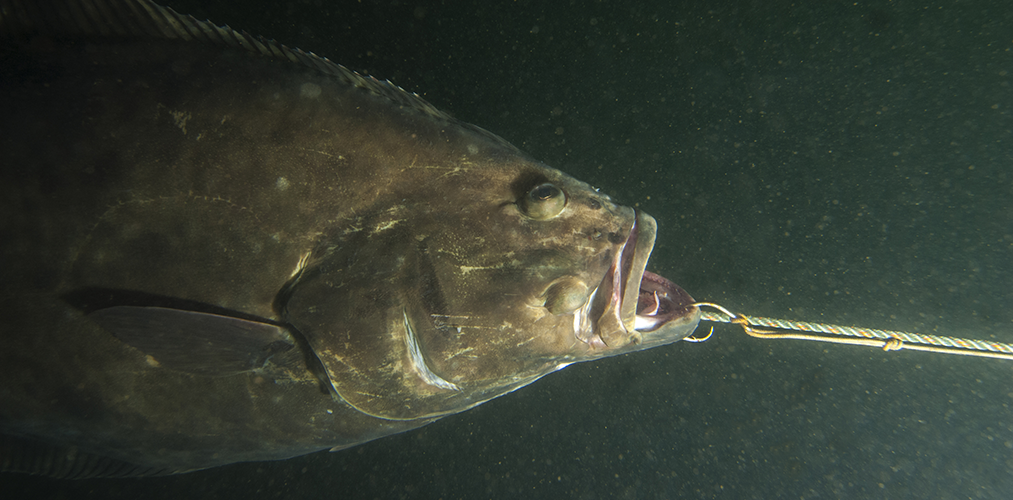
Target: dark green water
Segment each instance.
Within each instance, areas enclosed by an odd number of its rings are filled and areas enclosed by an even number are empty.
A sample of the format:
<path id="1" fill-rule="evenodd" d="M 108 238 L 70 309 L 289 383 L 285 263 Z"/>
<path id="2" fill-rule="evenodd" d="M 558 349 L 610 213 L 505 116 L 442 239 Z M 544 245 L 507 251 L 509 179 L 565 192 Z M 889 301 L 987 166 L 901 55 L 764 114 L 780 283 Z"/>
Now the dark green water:
<path id="1" fill-rule="evenodd" d="M 739 2 L 556 2 L 496 1 L 431 3 L 298 1 L 260 5 L 234 0 L 168 2 L 178 10 L 298 46 L 411 89 L 458 117 L 499 133 L 535 156 L 657 217 L 660 229 L 651 269 L 675 280 L 696 296 L 748 314 L 1013 342 L 1013 13 L 1003 1 Z M 721 325 L 708 343 L 675 345 L 590 364 L 572 366 L 520 391 L 419 430 L 347 450 L 270 463 L 243 464 L 170 478 L 65 482 L 0 475 L 4 498 L 674 498 L 1008 498 L 1013 488 L 1013 362 L 749 338 Z"/>

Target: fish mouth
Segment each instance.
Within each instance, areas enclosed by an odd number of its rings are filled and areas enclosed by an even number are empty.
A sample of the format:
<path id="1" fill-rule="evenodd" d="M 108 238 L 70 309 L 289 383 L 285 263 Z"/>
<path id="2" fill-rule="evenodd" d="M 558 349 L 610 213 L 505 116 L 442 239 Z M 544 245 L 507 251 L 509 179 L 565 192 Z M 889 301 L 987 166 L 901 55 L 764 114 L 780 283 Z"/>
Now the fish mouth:
<path id="1" fill-rule="evenodd" d="M 621 348 L 628 345 L 641 349 L 678 341 L 690 335 L 699 322 L 700 312 L 689 294 L 673 282 L 659 275 L 646 271 L 646 266 L 654 246 L 657 228 L 656 219 L 638 210 L 629 234 L 598 287 L 592 291 L 586 303 L 575 315 L 575 333 L 580 340 L 593 347 Z"/>

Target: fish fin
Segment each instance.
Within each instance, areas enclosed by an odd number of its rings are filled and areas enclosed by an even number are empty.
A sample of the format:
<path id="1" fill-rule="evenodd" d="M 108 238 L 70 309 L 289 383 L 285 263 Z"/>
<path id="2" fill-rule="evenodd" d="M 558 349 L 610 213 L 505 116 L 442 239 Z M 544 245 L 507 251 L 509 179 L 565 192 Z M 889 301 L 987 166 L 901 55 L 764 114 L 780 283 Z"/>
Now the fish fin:
<path id="1" fill-rule="evenodd" d="M 58 446 L 27 438 L 5 435 L 0 435 L 0 472 L 24 473 L 62 479 L 117 478 L 162 476 L 188 471 L 170 469 L 158 466 L 145 466 L 82 451 L 72 446 Z"/>
<path id="2" fill-rule="evenodd" d="M 92 312 L 86 316 L 125 343 L 148 355 L 150 364 L 176 371 L 208 376 L 227 376 L 260 368 L 275 354 L 287 351 L 295 346 L 295 341 L 283 326 L 222 315 L 159 307 L 115 306 Z"/>
<path id="3" fill-rule="evenodd" d="M 200 21 L 192 16 L 180 14 L 170 8 L 157 5 L 149 0 L 94 0 L 90 2 L 73 2 L 66 0 L 6 0 L 3 4 L 6 11 L 0 18 L 0 39 L 27 39 L 37 35 L 62 37 L 79 36 L 132 36 L 141 39 L 178 40 L 184 42 L 199 42 L 226 48 L 239 49 L 265 57 L 291 62 L 322 73 L 386 99 L 395 105 L 407 107 L 432 118 L 448 122 L 481 135 L 505 149 L 519 153 L 515 146 L 499 136 L 474 125 L 463 122 L 438 109 L 414 93 L 409 92 L 390 82 L 359 74 L 320 56 L 244 32 L 238 32 L 226 26 L 217 26 L 209 21 Z"/>

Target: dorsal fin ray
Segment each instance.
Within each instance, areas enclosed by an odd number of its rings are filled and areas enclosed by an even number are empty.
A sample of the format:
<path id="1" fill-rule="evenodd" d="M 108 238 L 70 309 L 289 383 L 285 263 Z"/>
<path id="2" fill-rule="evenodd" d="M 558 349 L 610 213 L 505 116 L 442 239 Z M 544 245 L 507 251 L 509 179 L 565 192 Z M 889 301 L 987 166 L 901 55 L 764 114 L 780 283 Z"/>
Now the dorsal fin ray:
<path id="1" fill-rule="evenodd" d="M 56 37 L 132 37 L 144 39 L 165 39 L 208 44 L 245 50 L 275 59 L 282 59 L 314 69 L 348 84 L 389 100 L 397 106 L 411 109 L 435 119 L 442 120 L 477 133 L 508 150 L 517 151 L 516 147 L 497 135 L 476 126 L 458 120 L 433 106 L 416 94 L 408 92 L 389 81 L 382 81 L 370 76 L 364 76 L 326 58 L 264 38 L 182 14 L 147 0 L 0 0 L 0 39 L 27 38 L 38 35 Z"/>

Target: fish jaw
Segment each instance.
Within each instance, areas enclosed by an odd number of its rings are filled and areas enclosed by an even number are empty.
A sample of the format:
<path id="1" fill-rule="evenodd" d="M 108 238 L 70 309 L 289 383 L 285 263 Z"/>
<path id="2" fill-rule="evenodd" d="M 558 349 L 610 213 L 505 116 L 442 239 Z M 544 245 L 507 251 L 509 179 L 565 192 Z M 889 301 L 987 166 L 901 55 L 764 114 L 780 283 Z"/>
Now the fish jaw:
<path id="1" fill-rule="evenodd" d="M 600 284 L 590 294 L 585 304 L 574 313 L 574 330 L 576 337 L 589 347 L 599 357 L 645 349 L 678 341 L 692 334 L 700 320 L 700 312 L 689 294 L 673 282 L 645 269 L 655 242 L 657 226 L 655 219 L 648 214 L 638 211 L 628 237 L 614 256 L 612 263 Z"/>

